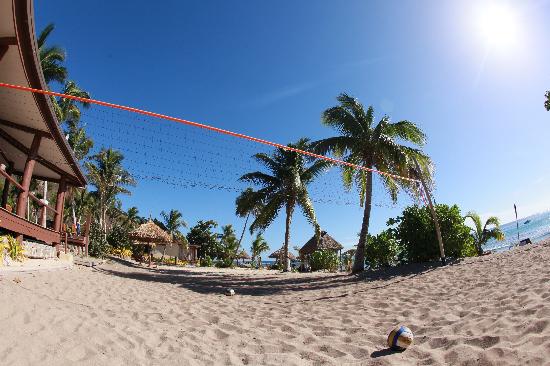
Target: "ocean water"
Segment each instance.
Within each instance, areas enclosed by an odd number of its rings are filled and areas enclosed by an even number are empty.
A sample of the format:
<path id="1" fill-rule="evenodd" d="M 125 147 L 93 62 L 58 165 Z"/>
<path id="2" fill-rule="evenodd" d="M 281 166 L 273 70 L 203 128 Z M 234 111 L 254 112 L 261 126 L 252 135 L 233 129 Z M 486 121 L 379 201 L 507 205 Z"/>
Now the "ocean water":
<path id="1" fill-rule="evenodd" d="M 520 240 L 528 238 L 534 243 L 538 242 L 546 238 L 550 237 L 550 211 L 523 218 L 518 220 L 519 228 L 519 236 Z M 507 250 L 518 243 L 518 232 L 515 221 L 501 225 L 501 227 L 505 235 L 505 240 L 501 241 L 491 240 L 484 246 L 484 250 L 502 251 Z"/>

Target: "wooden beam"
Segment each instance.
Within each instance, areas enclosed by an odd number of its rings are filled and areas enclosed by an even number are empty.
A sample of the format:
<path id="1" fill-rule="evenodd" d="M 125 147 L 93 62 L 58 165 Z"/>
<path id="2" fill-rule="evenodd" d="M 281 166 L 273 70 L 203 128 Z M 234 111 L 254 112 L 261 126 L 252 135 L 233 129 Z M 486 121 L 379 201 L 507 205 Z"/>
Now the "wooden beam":
<path id="1" fill-rule="evenodd" d="M 9 48 L 9 46 L 7 45 L 0 45 L 0 61 L 1 61 L 7 52 Z"/>
<path id="2" fill-rule="evenodd" d="M 50 162 L 43 158 L 39 155 L 36 155 L 36 162 L 53 171 L 61 176 L 69 177 L 72 182 L 76 182 L 76 185 L 80 185 L 78 179 L 59 168 L 53 163 Z M 13 137 L 4 130 L 0 128 L 0 137 L 2 138 L 11 145 L 23 153 L 29 156 L 30 149 L 25 146 L 19 141 Z"/>
<path id="3" fill-rule="evenodd" d="M 1 119 L 0 120 L 0 125 L 2 125 L 16 129 L 25 132 L 35 135 L 40 135 L 40 136 L 45 138 L 52 139 L 52 137 L 50 133 L 45 131 L 40 130 L 30 127 L 22 125 L 9 121 Z"/>
<path id="4" fill-rule="evenodd" d="M 0 175 L 4 176 L 9 182 L 15 186 L 20 190 L 23 190 L 23 187 L 7 172 L 1 169 L 0 170 Z"/>
<path id="5" fill-rule="evenodd" d="M 0 46 L 7 46 L 14 45 L 18 45 L 17 39 L 14 35 L 13 37 L 0 37 Z"/>

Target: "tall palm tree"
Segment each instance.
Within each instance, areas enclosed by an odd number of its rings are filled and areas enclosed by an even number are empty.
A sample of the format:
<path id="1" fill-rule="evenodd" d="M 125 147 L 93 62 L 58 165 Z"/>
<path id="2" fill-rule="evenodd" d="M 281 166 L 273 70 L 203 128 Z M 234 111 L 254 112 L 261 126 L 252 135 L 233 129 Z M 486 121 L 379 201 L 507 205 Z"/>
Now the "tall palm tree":
<path id="1" fill-rule="evenodd" d="M 279 148 L 271 155 L 260 153 L 254 155 L 255 159 L 267 169 L 267 173 L 259 171 L 249 173 L 242 176 L 240 180 L 260 186 L 261 188 L 254 192 L 254 197 L 260 208 L 258 213 L 250 227 L 250 231 L 265 230 L 274 220 L 278 215 L 279 211 L 284 207 L 286 216 L 285 229 L 284 255 L 285 261 L 284 271 L 290 271 L 290 263 L 288 257 L 288 247 L 290 239 L 290 229 L 292 218 L 296 204 L 300 207 L 308 220 L 315 228 L 317 236 L 320 232 L 313 206 L 306 187 L 320 174 L 327 169 L 330 164 L 323 160 L 319 160 L 307 166 L 305 157 L 299 153 L 281 148 Z M 309 141 L 303 138 L 296 143 L 287 145 L 290 147 L 304 150 L 309 148 Z"/>
<path id="2" fill-rule="evenodd" d="M 124 168 L 122 163 L 124 158 L 120 152 L 111 148 L 107 149 L 103 148 L 99 153 L 90 157 L 90 161 L 85 164 L 88 171 L 88 176 L 90 181 L 96 188 L 94 195 L 97 197 L 99 209 L 99 223 L 102 230 L 106 233 L 107 229 L 107 213 L 108 209 L 116 204 L 118 194 L 130 194 L 130 192 L 126 187 L 135 185 L 135 180 L 128 171 Z"/>
<path id="3" fill-rule="evenodd" d="M 183 216 L 181 212 L 177 210 L 173 209 L 168 212 L 162 211 L 161 214 L 164 221 L 164 225 L 170 235 L 174 238 L 180 236 L 177 234 L 181 234 L 180 229 L 182 227 L 187 227 L 187 223 L 183 220 Z M 166 245 L 164 245 L 163 253 L 161 259 L 164 259 L 166 249 Z"/>
<path id="4" fill-rule="evenodd" d="M 55 27 L 53 23 L 49 23 L 40 33 L 37 42 L 41 64 L 45 80 L 48 85 L 53 81 L 64 83 L 67 76 L 67 70 L 63 63 L 66 57 L 65 50 L 58 46 L 47 46 L 46 43 L 47 39 Z"/>
<path id="5" fill-rule="evenodd" d="M 253 263 L 255 263 L 256 257 L 258 257 L 258 264 L 261 265 L 261 253 L 265 252 L 269 250 L 269 246 L 267 242 L 263 236 L 262 237 L 262 233 L 257 233 L 256 237 L 253 241 L 251 246 L 252 262 Z"/>
<path id="6" fill-rule="evenodd" d="M 431 183 L 431 160 L 419 148 L 425 144 L 425 136 L 418 126 L 411 122 L 406 120 L 394 123 L 390 121 L 389 117 L 385 116 L 375 125 L 374 120 L 374 110 L 372 106 L 366 110 L 358 100 L 344 93 L 337 97 L 338 105 L 324 111 L 322 117 L 322 123 L 338 131 L 339 135 L 315 142 L 312 147 L 314 151 L 322 155 L 330 153 L 350 163 L 384 172 L 407 177 L 417 178 L 413 167 L 412 158 L 417 159 L 427 182 Z M 364 270 L 365 250 L 369 227 L 372 201 L 373 172 L 346 166 L 342 166 L 342 175 L 344 186 L 349 190 L 354 184 L 358 187 L 360 204 L 364 209 L 362 224 L 352 272 L 356 273 Z M 379 175 L 380 179 L 395 203 L 400 188 L 417 193 L 418 186 L 415 181 L 399 180 L 387 175 Z"/>
<path id="7" fill-rule="evenodd" d="M 471 232 L 478 255 L 483 255 L 483 250 L 482 246 L 487 243 L 490 239 L 494 239 L 500 241 L 505 239 L 505 236 L 500 227 L 500 223 L 498 218 L 494 216 L 488 218 L 483 226 L 480 216 L 475 212 L 471 211 L 465 216 L 465 220 L 470 217 L 474 224 L 474 228 L 471 228 Z"/>

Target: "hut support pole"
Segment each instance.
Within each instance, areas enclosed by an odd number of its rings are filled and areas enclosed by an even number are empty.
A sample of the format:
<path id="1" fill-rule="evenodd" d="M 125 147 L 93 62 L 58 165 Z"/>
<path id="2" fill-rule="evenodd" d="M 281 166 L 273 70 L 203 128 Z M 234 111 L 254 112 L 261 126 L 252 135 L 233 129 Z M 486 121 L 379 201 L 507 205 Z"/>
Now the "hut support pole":
<path id="1" fill-rule="evenodd" d="M 7 206 L 8 201 L 10 186 L 10 182 L 7 177 L 6 179 L 5 177 L 3 192 L 2 193 L 1 207 L 6 208 Z M 12 174 L 13 168 L 13 163 L 9 163 L 9 164 L 6 169 L 6 174 L 7 172 L 10 176 Z"/>
<path id="2" fill-rule="evenodd" d="M 63 218 L 63 211 L 64 205 L 65 195 L 67 188 L 66 179 L 62 177 L 59 184 L 56 200 L 56 211 L 54 218 L 54 230 L 60 232 L 61 230 L 61 226 Z"/>
<path id="3" fill-rule="evenodd" d="M 35 133 L 24 169 L 22 179 L 21 185 L 23 189 L 19 194 L 17 204 L 16 214 L 21 217 L 25 217 L 28 199 L 28 195 L 33 173 L 35 163 L 37 155 L 41 140 L 41 135 Z"/>

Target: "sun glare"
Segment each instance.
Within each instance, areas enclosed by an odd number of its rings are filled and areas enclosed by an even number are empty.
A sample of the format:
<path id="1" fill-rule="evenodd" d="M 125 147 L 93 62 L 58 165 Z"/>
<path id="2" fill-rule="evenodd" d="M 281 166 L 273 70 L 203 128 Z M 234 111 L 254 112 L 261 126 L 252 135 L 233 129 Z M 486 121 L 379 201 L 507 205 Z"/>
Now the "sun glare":
<path id="1" fill-rule="evenodd" d="M 479 9 L 477 17 L 477 31 L 483 42 L 492 47 L 505 48 L 510 47 L 518 42 L 519 33 L 519 29 L 517 13 L 510 7 L 501 3 L 493 3 Z"/>

